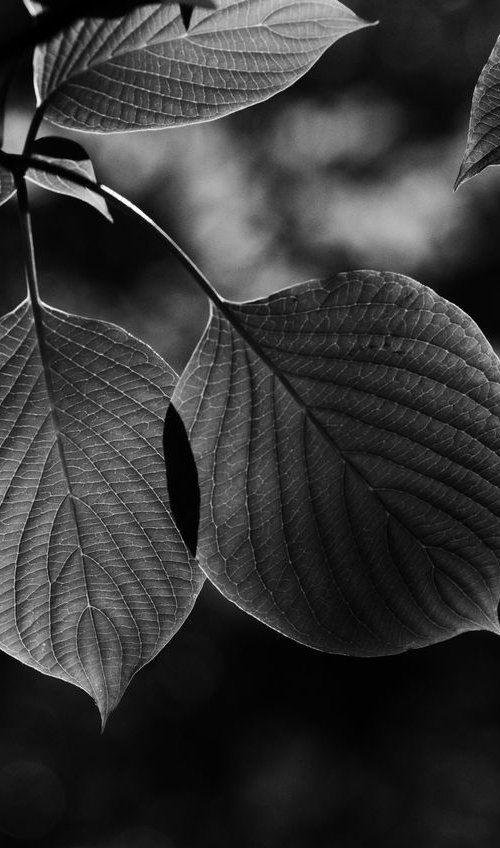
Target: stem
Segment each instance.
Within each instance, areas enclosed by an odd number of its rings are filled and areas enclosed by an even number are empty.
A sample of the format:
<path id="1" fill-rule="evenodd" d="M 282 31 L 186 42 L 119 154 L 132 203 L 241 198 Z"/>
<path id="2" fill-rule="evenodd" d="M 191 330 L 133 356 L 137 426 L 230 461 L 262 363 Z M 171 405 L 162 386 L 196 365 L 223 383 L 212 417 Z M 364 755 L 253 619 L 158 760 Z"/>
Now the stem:
<path id="1" fill-rule="evenodd" d="M 33 313 L 37 334 L 42 340 L 40 346 L 45 348 L 44 330 L 40 303 L 32 227 L 26 185 L 24 178 L 20 176 L 16 176 L 16 182 L 18 201 L 18 205 L 22 231 L 25 255 L 25 267 L 28 297 Z"/>
<path id="2" fill-rule="evenodd" d="M 156 232 L 185 269 L 187 270 L 198 286 L 231 324 L 250 347 L 264 361 L 273 368 L 270 358 L 261 349 L 241 322 L 232 308 L 232 303 L 221 296 L 215 289 L 203 273 L 171 236 L 166 233 L 157 223 L 133 203 L 114 190 L 72 172 L 63 167 L 32 156 L 9 154 L 0 151 L 0 165 L 3 161 L 17 175 L 16 180 L 25 186 L 24 181 L 19 178 L 19 173 L 23 174 L 30 166 L 63 178 L 75 184 L 94 192 L 105 199 L 111 199 L 132 216 L 140 219 Z M 288 387 L 295 398 L 296 394 L 292 387 Z"/>
<path id="3" fill-rule="evenodd" d="M 38 106 L 34 114 L 27 133 L 23 150 L 23 156 L 29 156 L 31 151 L 32 146 L 35 140 L 44 117 L 46 107 L 49 101 L 47 100 Z"/>
<path id="4" fill-rule="evenodd" d="M 132 202 L 107 186 L 99 183 L 99 193 L 102 197 L 111 199 L 129 214 L 140 219 L 158 234 L 163 241 L 167 243 L 170 250 L 189 273 L 200 288 L 214 304 L 221 308 L 223 303 L 228 303 L 223 297 L 219 295 L 207 278 L 185 251 L 155 221 Z"/>
<path id="5" fill-rule="evenodd" d="M 135 218 L 139 218 L 154 230 L 168 246 L 179 261 L 188 271 L 201 289 L 247 344 L 278 378 L 282 384 L 319 430 L 328 444 L 333 444 L 336 449 L 340 450 L 331 434 L 326 430 L 324 426 L 308 408 L 296 390 L 284 374 L 276 370 L 276 366 L 267 354 L 255 340 L 242 323 L 233 309 L 233 304 L 219 295 L 202 272 L 176 242 L 152 219 L 137 206 L 110 188 L 74 174 L 65 168 L 34 157 L 18 156 L 0 151 L 0 162 L 5 161 L 10 162 L 9 167 L 17 174 L 16 181 L 25 188 L 24 178 L 20 179 L 19 174 L 31 166 L 62 177 L 74 183 L 95 192 L 102 197 L 112 199 Z M 58 442 L 65 469 L 63 447 L 60 443 L 60 433 L 58 429 Z M 54 419 L 57 425 L 57 414 L 54 410 Z"/>
<path id="6" fill-rule="evenodd" d="M 114 190 L 71 171 L 53 162 L 33 156 L 12 154 L 0 150 L 0 163 L 15 174 L 17 179 L 31 167 L 64 179 L 76 185 L 89 190 L 106 199 L 110 199 L 122 207 L 124 211 L 135 218 L 139 218 L 157 233 L 184 267 L 207 296 L 217 307 L 224 311 L 224 304 L 230 303 L 218 294 L 204 274 L 177 243 L 151 218 L 131 201 L 122 196 Z"/>

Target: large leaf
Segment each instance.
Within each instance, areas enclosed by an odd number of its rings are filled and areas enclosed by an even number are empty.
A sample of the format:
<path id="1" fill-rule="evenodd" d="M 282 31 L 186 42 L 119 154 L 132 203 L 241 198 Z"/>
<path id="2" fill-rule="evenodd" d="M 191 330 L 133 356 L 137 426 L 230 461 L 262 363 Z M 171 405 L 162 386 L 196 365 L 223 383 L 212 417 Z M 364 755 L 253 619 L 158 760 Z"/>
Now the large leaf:
<path id="1" fill-rule="evenodd" d="M 42 163 L 47 162 L 65 168 L 68 172 L 95 182 L 95 174 L 90 158 L 82 146 L 70 139 L 54 137 L 44 137 L 35 141 L 31 147 L 30 154 L 36 156 Z M 80 186 L 66 177 L 56 176 L 43 171 L 43 163 L 41 168 L 30 168 L 26 173 L 27 179 L 36 184 L 53 192 L 73 197 L 81 200 L 92 206 L 111 222 L 113 221 L 106 202 L 102 197 L 88 189 Z"/>
<path id="2" fill-rule="evenodd" d="M 186 424 L 199 472 L 201 515 L 197 556 L 206 574 L 226 597 L 270 626 L 299 641 L 323 650 L 358 655 L 389 654 L 447 639 L 463 630 L 486 629 L 499 632 L 497 609 L 500 593 L 500 371 L 497 357 L 471 318 L 429 289 L 403 276 L 364 271 L 345 274 L 325 282 L 310 282 L 252 303 L 225 304 L 226 317 L 216 311 L 174 394 L 173 401 Z"/>
<path id="3" fill-rule="evenodd" d="M 500 165 L 500 38 L 499 38 L 478 80 L 473 96 L 468 137 L 465 155 L 455 186 L 456 189 L 465 181 L 478 174 L 489 165 Z"/>
<path id="4" fill-rule="evenodd" d="M 81 21 L 46 45 L 37 49 L 35 57 L 35 78 L 39 103 L 46 101 L 46 118 L 58 125 L 98 132 L 158 128 L 214 118 L 268 98 L 289 85 L 306 72 L 325 50 L 339 38 L 365 25 L 357 16 L 336 0 L 224 0 L 216 11 L 196 10 L 188 33 L 174 7 L 154 5 L 137 9 L 119 21 L 97 20 Z"/>
<path id="5" fill-rule="evenodd" d="M 104 719 L 116 705 L 133 674 L 159 652 L 188 615 L 203 581 L 174 525 L 169 510 L 162 445 L 163 421 L 177 375 L 147 346 L 113 325 L 72 316 L 45 306 L 42 311 L 45 340 L 42 359 L 30 307 L 26 301 L 0 321 L 0 552 L 0 646 L 8 653 L 40 671 L 80 686 L 94 698 Z"/>

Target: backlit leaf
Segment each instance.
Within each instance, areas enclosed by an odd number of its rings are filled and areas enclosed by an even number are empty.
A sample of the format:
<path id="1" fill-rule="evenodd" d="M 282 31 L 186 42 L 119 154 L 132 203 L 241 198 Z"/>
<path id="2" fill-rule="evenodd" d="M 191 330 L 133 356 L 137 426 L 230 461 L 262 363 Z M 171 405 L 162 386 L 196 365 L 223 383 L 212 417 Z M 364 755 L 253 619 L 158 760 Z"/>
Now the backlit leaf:
<path id="1" fill-rule="evenodd" d="M 187 617 L 203 581 L 173 523 L 169 508 L 162 444 L 163 422 L 177 375 L 149 347 L 113 325 L 74 316 L 43 306 L 42 313 L 47 348 L 42 361 L 30 306 L 25 302 L 0 321 L 0 584 L 0 647 L 33 668 L 81 687 L 95 699 L 104 720 L 118 702 L 133 674 L 159 652 Z"/>
<path id="2" fill-rule="evenodd" d="M 366 25 L 338 0 L 223 0 L 215 11 L 196 9 L 188 33 L 177 8 L 155 5 L 137 9 L 119 21 L 95 20 L 80 21 L 48 44 L 37 49 L 35 56 L 35 79 L 39 103 L 46 101 L 46 117 L 57 125 L 98 132 L 167 127 L 215 118 L 268 98 L 291 84 L 309 69 L 325 50 L 339 38 Z"/>
<path id="3" fill-rule="evenodd" d="M 226 597 L 268 625 L 301 642 L 328 651 L 357 655 L 389 654 L 445 640 L 462 631 L 484 629 L 500 632 L 497 615 L 500 592 L 500 370 L 496 355 L 470 317 L 427 288 L 403 276 L 365 271 L 346 274 L 324 282 L 309 282 L 255 302 L 225 305 L 232 322 L 216 311 L 172 398 L 187 427 L 198 469 L 202 507 L 197 554 L 203 570 Z"/>
<path id="4" fill-rule="evenodd" d="M 31 148 L 31 154 L 41 160 L 60 166 L 73 173 L 95 182 L 95 175 L 92 163 L 88 155 L 82 146 L 70 139 L 54 137 L 45 137 L 35 141 Z M 78 185 L 66 178 L 47 173 L 41 169 L 30 168 L 25 175 L 30 181 L 53 192 L 75 197 L 91 205 L 112 222 L 112 218 L 105 200 L 93 192 Z"/>
<path id="5" fill-rule="evenodd" d="M 4 204 L 8 200 L 14 195 L 16 190 L 13 176 L 11 172 L 0 166 L 0 205 Z"/>
<path id="6" fill-rule="evenodd" d="M 481 74 L 475 89 L 473 96 L 468 137 L 465 156 L 455 185 L 456 189 L 465 181 L 478 174 L 489 165 L 500 165 L 500 38 L 499 38 L 488 61 Z"/>
<path id="7" fill-rule="evenodd" d="M 79 16 L 92 17 L 98 16 L 103 18 L 108 17 L 114 18 L 121 17 L 131 10 L 142 6 L 153 5 L 151 0 L 22 0 L 32 15 L 37 14 L 43 10 L 49 10 L 56 13 L 62 12 L 75 11 Z M 209 0 L 183 0 L 188 9 L 198 6 L 209 7 L 213 5 Z M 163 4 L 178 4 L 178 0 L 163 0 Z"/>

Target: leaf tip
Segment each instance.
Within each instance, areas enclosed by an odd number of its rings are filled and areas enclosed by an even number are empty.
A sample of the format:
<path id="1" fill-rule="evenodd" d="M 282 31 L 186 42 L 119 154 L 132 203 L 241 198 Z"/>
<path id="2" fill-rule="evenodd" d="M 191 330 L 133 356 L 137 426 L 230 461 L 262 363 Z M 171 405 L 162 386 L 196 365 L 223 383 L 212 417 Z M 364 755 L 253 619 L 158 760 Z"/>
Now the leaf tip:
<path id="1" fill-rule="evenodd" d="M 496 156 L 494 157 L 485 156 L 475 161 L 467 152 L 460 168 L 457 178 L 454 185 L 454 190 L 456 191 L 466 182 L 482 173 L 488 166 L 499 164 L 496 160 Z"/>
<path id="2" fill-rule="evenodd" d="M 110 716 L 118 705 L 121 699 L 122 692 L 115 692 L 115 697 L 110 698 L 111 692 L 100 686 L 94 687 L 92 692 L 89 692 L 98 710 L 100 719 L 100 733 L 103 734 L 107 726 Z"/>
<path id="3" fill-rule="evenodd" d="M 109 212 L 109 207 L 106 201 L 102 198 L 101 199 L 103 200 L 103 204 L 101 209 L 100 210 L 105 218 L 110 224 L 115 224 L 114 219 L 110 211 Z"/>
<path id="4" fill-rule="evenodd" d="M 110 712 L 105 710 L 100 708 L 102 707 L 96 702 L 97 707 L 99 711 L 101 723 L 100 730 L 100 734 L 103 735 L 105 731 L 108 719 L 109 719 Z"/>
<path id="5" fill-rule="evenodd" d="M 464 161 L 461 166 L 453 187 L 454 193 L 458 190 L 464 182 L 466 182 L 469 177 L 466 166 Z"/>
<path id="6" fill-rule="evenodd" d="M 361 17 L 353 13 L 358 25 L 358 28 L 369 28 L 377 26 L 380 24 L 380 20 L 371 21 Z"/>

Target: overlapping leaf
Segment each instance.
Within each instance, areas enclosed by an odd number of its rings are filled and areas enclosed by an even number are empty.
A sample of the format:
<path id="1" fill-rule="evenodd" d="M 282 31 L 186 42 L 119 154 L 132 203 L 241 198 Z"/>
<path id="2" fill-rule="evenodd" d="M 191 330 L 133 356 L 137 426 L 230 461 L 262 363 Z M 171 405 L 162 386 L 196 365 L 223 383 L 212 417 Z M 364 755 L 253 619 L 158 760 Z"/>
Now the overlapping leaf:
<path id="1" fill-rule="evenodd" d="M 310 282 L 255 302 L 225 305 L 225 316 L 216 311 L 175 392 L 173 401 L 187 426 L 198 467 L 201 496 L 201 517 L 197 555 L 202 568 L 223 594 L 252 615 L 294 639 L 323 650 L 359 655 L 388 654 L 444 640 L 462 631 L 485 628 L 499 633 L 497 609 L 500 593 L 500 369 L 496 355 L 470 317 L 426 287 L 400 275 L 356 271 L 325 282 Z"/>
<path id="2" fill-rule="evenodd" d="M 480 76 L 474 92 L 473 97 L 468 137 L 465 156 L 455 185 L 456 189 L 465 181 L 478 174 L 489 165 L 500 165 L 500 38 L 499 38 Z"/>
<path id="3" fill-rule="evenodd" d="M 39 160 L 60 166 L 70 172 L 95 182 L 95 175 L 92 163 L 87 153 L 82 146 L 70 139 L 52 137 L 44 137 L 35 141 L 30 152 Z M 105 200 L 97 194 L 75 183 L 68 178 L 49 174 L 42 167 L 38 169 L 32 168 L 28 169 L 26 176 L 30 181 L 42 187 L 54 192 L 77 198 L 91 205 L 112 222 L 112 218 Z"/>
<path id="4" fill-rule="evenodd" d="M 367 25 L 337 0 L 223 0 L 215 11 L 196 10 L 188 34 L 179 13 L 172 7 L 155 5 L 137 9 L 118 21 L 92 19 L 79 22 L 46 45 L 37 49 L 35 56 L 35 78 L 39 102 L 46 102 L 46 117 L 55 124 L 85 130 L 101 132 L 165 127 L 215 118 L 265 99 L 291 84 L 307 70 L 331 44 L 341 37 Z"/>
<path id="5" fill-rule="evenodd" d="M 42 313 L 46 347 L 39 348 L 30 307 L 26 301 L 0 321 L 0 579 L 0 645 L 6 652 L 39 670 L 81 687 L 95 699 L 104 719 L 116 705 L 133 674 L 160 650 L 187 617 L 203 581 L 174 525 L 169 510 L 162 445 L 163 421 L 177 375 L 150 348 L 115 326 L 69 315 L 44 306 Z"/>

